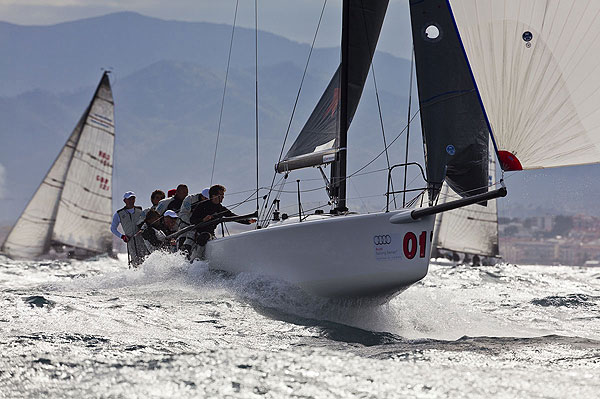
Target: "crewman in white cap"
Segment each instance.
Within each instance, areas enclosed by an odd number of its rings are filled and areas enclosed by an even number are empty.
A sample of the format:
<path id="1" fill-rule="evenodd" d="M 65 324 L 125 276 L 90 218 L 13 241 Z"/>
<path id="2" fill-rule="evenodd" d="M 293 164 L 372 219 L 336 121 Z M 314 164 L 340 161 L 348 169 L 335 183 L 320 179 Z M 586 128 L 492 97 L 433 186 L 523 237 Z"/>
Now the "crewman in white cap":
<path id="1" fill-rule="evenodd" d="M 179 212 L 179 224 L 178 228 L 181 229 L 190 226 L 190 218 L 192 213 L 198 204 L 208 200 L 209 196 L 209 188 L 204 188 L 201 193 L 189 195 L 184 199 Z M 180 245 L 178 245 L 179 249 L 189 254 L 191 248 L 195 243 L 194 241 L 195 231 L 189 231 L 178 238 Z"/>
<path id="2" fill-rule="evenodd" d="M 128 262 L 130 266 L 136 267 L 142 263 L 148 252 L 141 236 L 137 234 L 138 230 L 137 226 L 142 212 L 142 208 L 135 205 L 136 197 L 134 191 L 129 191 L 123 194 L 123 200 L 126 205 L 115 213 L 111 225 L 111 232 L 116 236 L 121 239 L 127 244 L 128 256 Z M 120 223 L 124 233 L 119 232 L 118 227 Z"/>
<path id="3" fill-rule="evenodd" d="M 175 239 L 167 241 L 165 237 L 177 231 L 177 223 L 178 215 L 172 210 L 166 210 L 162 217 L 155 211 L 149 214 L 141 228 L 142 232 L 141 235 L 144 239 L 149 252 L 153 252 L 158 249 L 166 250 L 170 252 L 175 252 L 177 248 L 176 247 Z"/>

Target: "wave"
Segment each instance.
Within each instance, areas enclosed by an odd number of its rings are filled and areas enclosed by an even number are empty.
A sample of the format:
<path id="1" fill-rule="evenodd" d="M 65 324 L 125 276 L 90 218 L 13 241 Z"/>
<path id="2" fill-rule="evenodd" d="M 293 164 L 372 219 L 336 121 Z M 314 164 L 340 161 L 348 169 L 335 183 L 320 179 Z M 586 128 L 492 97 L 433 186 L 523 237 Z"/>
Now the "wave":
<path id="1" fill-rule="evenodd" d="M 589 307 L 596 306 L 599 301 L 600 303 L 600 296 L 595 296 L 583 294 L 570 294 L 563 296 L 550 296 L 538 299 L 535 299 L 531 301 L 532 304 L 544 307 L 565 307 L 569 308 L 584 307 Z"/>
<path id="2" fill-rule="evenodd" d="M 153 252 L 139 269 L 128 269 L 125 262 L 102 259 L 80 266 L 89 271 L 78 276 L 41 285 L 40 289 L 45 292 L 68 295 L 73 292 L 88 296 L 106 295 L 110 298 L 131 295 L 142 298 L 154 299 L 154 304 L 167 300 L 192 297 L 205 309 L 213 301 L 227 300 L 252 306 L 262 316 L 308 327 L 328 327 L 332 323 L 384 335 L 366 339 L 374 342 L 397 339 L 428 339 L 455 340 L 465 336 L 516 337 L 532 337 L 556 334 L 569 335 L 570 320 L 562 320 L 560 315 L 547 314 L 537 315 L 535 311 L 536 306 L 557 307 L 574 306 L 582 308 L 592 306 L 599 298 L 576 294 L 572 296 L 536 298 L 530 287 L 539 287 L 540 291 L 551 288 L 555 283 L 529 269 L 510 266 L 497 266 L 489 269 L 459 268 L 451 270 L 447 268 L 432 269 L 429 276 L 385 305 L 374 305 L 368 302 L 341 302 L 313 296 L 288 283 L 252 273 L 228 274 L 211 270 L 206 262 L 198 261 L 191 264 L 181 255 Z M 577 336 L 596 337 L 598 332 L 582 333 L 585 329 L 578 326 L 572 333 Z M 337 334 L 335 328 L 330 335 L 334 341 Z"/>

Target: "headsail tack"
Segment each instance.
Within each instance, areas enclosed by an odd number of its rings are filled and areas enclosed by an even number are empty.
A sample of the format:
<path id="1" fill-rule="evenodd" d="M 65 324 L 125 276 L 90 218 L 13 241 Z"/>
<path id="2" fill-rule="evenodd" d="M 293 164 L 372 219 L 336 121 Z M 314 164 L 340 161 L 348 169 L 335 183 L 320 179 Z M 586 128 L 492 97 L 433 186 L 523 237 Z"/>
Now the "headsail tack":
<path id="1" fill-rule="evenodd" d="M 53 243 L 64 244 L 94 252 L 103 252 L 110 251 L 112 241 L 109 229 L 111 219 L 112 195 L 112 177 L 114 142 L 114 108 L 111 88 L 107 73 L 105 72 L 96 90 L 94 97 L 42 182 L 4 242 L 1 250 L 11 257 L 22 258 L 35 258 L 47 252 Z"/>

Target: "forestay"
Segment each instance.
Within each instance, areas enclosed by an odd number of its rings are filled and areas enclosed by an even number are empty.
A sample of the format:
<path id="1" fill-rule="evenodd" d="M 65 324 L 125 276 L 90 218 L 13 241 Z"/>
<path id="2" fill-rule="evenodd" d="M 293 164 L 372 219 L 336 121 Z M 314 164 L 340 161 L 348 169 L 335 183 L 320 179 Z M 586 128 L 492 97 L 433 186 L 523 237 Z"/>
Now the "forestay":
<path id="1" fill-rule="evenodd" d="M 600 64 L 597 59 L 600 52 L 600 1 L 546 0 L 449 0 L 454 16 L 492 131 L 503 169 L 510 170 L 543 168 L 600 162 Z"/>

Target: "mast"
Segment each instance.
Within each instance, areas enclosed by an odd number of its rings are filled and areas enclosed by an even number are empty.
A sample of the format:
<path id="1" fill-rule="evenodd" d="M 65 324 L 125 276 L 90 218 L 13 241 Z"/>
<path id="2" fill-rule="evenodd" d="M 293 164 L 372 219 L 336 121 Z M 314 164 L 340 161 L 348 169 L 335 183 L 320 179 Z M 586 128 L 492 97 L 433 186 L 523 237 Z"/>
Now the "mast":
<path id="1" fill-rule="evenodd" d="M 337 209 L 343 212 L 346 208 L 347 132 L 359 103 L 369 71 L 388 5 L 388 0 L 344 0 L 342 20 L 341 62 L 316 106 L 293 144 L 283 159 L 276 164 L 276 172 L 286 173 L 292 170 L 328 164 L 332 164 L 329 194 L 334 203 L 332 213 Z"/>
<path id="2" fill-rule="evenodd" d="M 346 184 L 347 162 L 347 142 L 348 120 L 348 77 L 349 55 L 349 29 L 350 7 L 350 0 L 343 0 L 342 23 L 341 52 L 340 81 L 340 117 L 339 121 L 340 125 L 338 141 L 339 143 L 339 151 L 337 155 L 336 160 L 332 165 L 331 173 L 332 195 L 334 199 L 334 212 L 347 210 L 346 203 Z"/>

